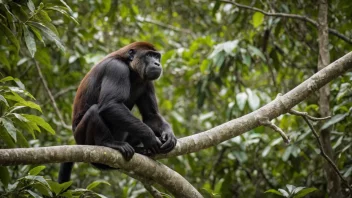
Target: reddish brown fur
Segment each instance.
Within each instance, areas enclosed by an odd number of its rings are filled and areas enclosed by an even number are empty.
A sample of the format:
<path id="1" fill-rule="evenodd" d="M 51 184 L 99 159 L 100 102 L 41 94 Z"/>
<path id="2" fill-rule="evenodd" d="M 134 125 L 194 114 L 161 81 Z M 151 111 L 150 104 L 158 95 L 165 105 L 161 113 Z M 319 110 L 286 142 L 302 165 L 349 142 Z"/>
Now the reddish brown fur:
<path id="1" fill-rule="evenodd" d="M 135 42 L 123 47 L 116 51 L 111 53 L 105 57 L 94 66 L 85 76 L 82 80 L 77 90 L 73 105 L 73 107 L 74 107 L 72 116 L 74 121 L 76 117 L 78 117 L 77 113 L 81 112 L 81 108 L 85 107 L 84 106 L 83 104 L 79 105 L 80 101 L 81 103 L 81 98 L 86 90 L 87 82 L 88 77 L 94 72 L 94 67 L 103 61 L 107 58 L 114 57 L 123 61 L 127 59 L 128 59 L 128 52 L 131 48 L 137 51 L 142 50 L 151 50 L 156 51 L 155 47 L 151 44 L 147 42 Z"/>

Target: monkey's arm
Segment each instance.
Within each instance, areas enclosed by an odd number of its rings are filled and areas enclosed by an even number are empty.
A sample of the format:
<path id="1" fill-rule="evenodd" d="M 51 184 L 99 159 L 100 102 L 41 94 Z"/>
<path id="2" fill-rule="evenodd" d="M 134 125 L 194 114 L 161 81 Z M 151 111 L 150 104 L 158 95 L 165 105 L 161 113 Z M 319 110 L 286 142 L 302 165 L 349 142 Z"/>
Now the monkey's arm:
<path id="1" fill-rule="evenodd" d="M 157 136 L 161 137 L 162 143 L 163 143 L 161 147 L 160 148 L 160 152 L 165 153 L 169 152 L 170 151 L 175 147 L 177 140 L 174 134 L 170 125 L 160 114 L 158 110 L 157 101 L 155 96 L 154 85 L 150 82 L 147 86 L 146 92 L 137 100 L 137 105 L 142 116 L 143 120 L 143 122 L 149 126 Z"/>

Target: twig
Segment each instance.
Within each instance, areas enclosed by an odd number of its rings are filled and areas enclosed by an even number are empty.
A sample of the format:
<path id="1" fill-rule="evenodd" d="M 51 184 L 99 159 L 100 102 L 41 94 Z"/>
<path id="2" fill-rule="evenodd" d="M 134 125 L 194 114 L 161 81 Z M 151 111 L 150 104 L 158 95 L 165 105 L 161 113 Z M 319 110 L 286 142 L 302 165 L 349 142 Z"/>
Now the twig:
<path id="1" fill-rule="evenodd" d="M 330 116 L 320 118 L 311 116 L 306 112 L 302 112 L 291 109 L 289 112 L 289 113 L 293 115 L 305 117 L 313 121 L 320 121 L 324 120 L 329 119 L 332 117 Z"/>
<path id="2" fill-rule="evenodd" d="M 306 16 L 299 15 L 295 14 L 279 13 L 273 13 L 267 12 L 258 8 L 253 7 L 237 3 L 232 1 L 226 0 L 220 0 L 220 2 L 232 4 L 240 8 L 242 8 L 254 11 L 259 12 L 267 16 L 280 17 L 297 19 L 302 20 L 306 22 L 310 23 L 316 27 L 318 27 L 318 23 L 314 20 Z M 334 29 L 330 28 L 329 29 L 329 33 L 336 36 L 341 39 L 350 44 L 352 44 L 352 39 L 351 39 Z"/>
<path id="3" fill-rule="evenodd" d="M 309 121 L 307 116 L 302 115 L 302 116 L 308 125 L 311 130 L 312 130 L 313 134 L 315 137 L 319 145 L 320 151 L 321 151 L 321 155 L 325 158 L 334 170 L 338 175 L 345 185 L 346 185 L 350 192 L 348 193 L 352 194 L 352 188 L 349 184 L 347 180 L 342 176 L 334 162 L 327 156 L 324 150 L 320 139 L 319 136 L 312 125 Z"/>
<path id="4" fill-rule="evenodd" d="M 277 132 L 279 132 L 279 133 L 283 139 L 286 144 L 289 144 L 290 142 L 290 138 L 285 134 L 283 130 L 268 120 L 260 120 L 260 122 L 261 124 L 270 128 Z"/>
<path id="5" fill-rule="evenodd" d="M 53 95 L 53 98 L 56 99 L 61 96 L 71 91 L 73 91 L 77 90 L 77 86 L 70 86 L 60 91 Z M 43 105 L 45 105 L 51 101 L 49 98 Z"/>
<path id="6" fill-rule="evenodd" d="M 67 125 L 64 121 L 62 116 L 61 113 L 58 108 L 55 100 L 50 90 L 46 81 L 38 64 L 36 60 L 34 58 L 33 60 L 34 62 L 40 78 L 47 93 L 49 97 L 57 115 L 58 116 L 63 127 L 67 129 L 71 129 L 71 127 Z"/>
<path id="7" fill-rule="evenodd" d="M 155 188 L 150 184 L 145 182 L 141 181 L 143 185 L 150 194 L 155 198 L 161 198 L 163 197 L 161 193 Z"/>
<path id="8" fill-rule="evenodd" d="M 178 28 L 174 26 L 150 19 L 142 18 L 138 17 L 140 18 L 136 18 L 136 20 L 143 23 L 144 21 L 144 23 L 148 23 L 160 26 L 161 27 L 172 30 L 177 32 L 181 32 L 181 33 L 194 35 L 195 34 L 191 31 L 187 29 L 184 29 Z"/>
<path id="9" fill-rule="evenodd" d="M 139 175 L 133 172 L 120 169 L 119 171 L 141 182 L 147 191 L 155 198 L 161 198 L 163 197 L 161 192 L 160 192 L 155 188 L 152 186 L 153 182 L 153 181 Z"/>

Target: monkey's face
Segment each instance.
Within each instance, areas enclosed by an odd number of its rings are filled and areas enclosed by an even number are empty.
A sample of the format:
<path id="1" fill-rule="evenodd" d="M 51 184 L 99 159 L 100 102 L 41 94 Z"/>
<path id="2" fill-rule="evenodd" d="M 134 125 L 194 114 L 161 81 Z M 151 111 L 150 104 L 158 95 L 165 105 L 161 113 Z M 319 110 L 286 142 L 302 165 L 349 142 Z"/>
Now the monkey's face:
<path id="1" fill-rule="evenodd" d="M 160 61 L 161 55 L 159 52 L 150 50 L 143 50 L 135 52 L 130 50 L 129 55 L 130 53 L 131 66 L 133 70 L 137 72 L 143 80 L 151 80 L 149 81 L 155 80 L 160 77 L 161 73 L 162 73 L 162 69 Z"/>

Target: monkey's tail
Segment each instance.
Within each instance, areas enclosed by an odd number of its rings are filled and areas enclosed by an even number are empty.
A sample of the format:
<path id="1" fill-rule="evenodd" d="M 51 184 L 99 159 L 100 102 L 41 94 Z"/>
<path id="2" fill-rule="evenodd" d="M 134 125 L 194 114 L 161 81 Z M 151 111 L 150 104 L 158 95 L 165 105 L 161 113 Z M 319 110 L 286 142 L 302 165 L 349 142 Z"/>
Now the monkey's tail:
<path id="1" fill-rule="evenodd" d="M 60 168 L 58 180 L 58 183 L 64 183 L 68 181 L 70 181 L 71 174 L 74 163 L 75 162 L 64 162 L 66 163 L 61 163 Z"/>

